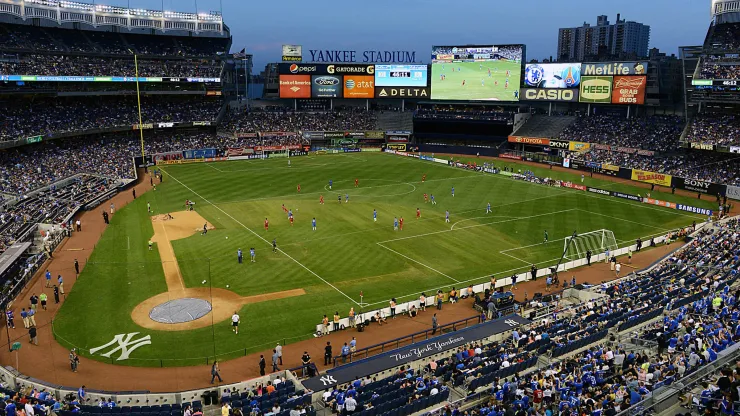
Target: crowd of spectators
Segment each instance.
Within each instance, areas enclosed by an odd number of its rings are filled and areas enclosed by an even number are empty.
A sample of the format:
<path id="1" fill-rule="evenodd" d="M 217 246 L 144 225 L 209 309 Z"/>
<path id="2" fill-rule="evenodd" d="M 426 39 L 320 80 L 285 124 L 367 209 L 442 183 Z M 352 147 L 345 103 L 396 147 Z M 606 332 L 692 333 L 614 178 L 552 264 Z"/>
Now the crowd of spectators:
<path id="1" fill-rule="evenodd" d="M 24 138 L 38 135 L 55 134 L 100 128 L 138 125 L 137 99 L 131 95 L 101 98 L 97 97 L 90 98 L 58 99 L 46 99 L 38 101 L 20 103 L 16 102 L 7 103 L 1 110 L 4 116 L 4 123 L 0 133 L 0 141 Z M 201 98 L 151 98 L 143 97 L 141 106 L 143 123 L 210 121 L 215 120 L 222 106 L 222 100 L 208 100 Z"/>
<path id="2" fill-rule="evenodd" d="M 0 63 L 0 74 L 19 75 L 72 76 L 110 76 L 135 77 L 136 70 L 133 56 L 115 57 L 60 55 L 20 54 L 11 57 L 7 56 Z M 220 77 L 223 63 L 213 60 L 191 59 L 172 59 L 168 60 L 138 59 L 139 77 Z"/>
<path id="3" fill-rule="evenodd" d="M 224 130 L 236 132 L 277 132 L 314 131 L 354 131 L 375 130 L 377 121 L 377 113 L 359 108 L 348 107 L 344 108 L 338 108 L 333 111 L 315 112 L 296 112 L 284 107 L 271 107 L 262 109 L 254 109 L 250 111 L 234 111 L 228 113 L 222 123 Z"/>
<path id="4" fill-rule="evenodd" d="M 513 124 L 514 118 L 514 113 L 501 107 L 476 107 L 454 106 L 430 106 L 428 107 L 418 107 L 414 113 L 414 118 L 423 119 L 462 120 L 471 120 L 490 121 L 505 122 L 509 124 Z"/>
<path id="5" fill-rule="evenodd" d="M 699 78 L 704 79 L 735 80 L 740 78 L 740 59 L 736 57 L 732 58 L 728 58 L 714 55 L 707 55 L 703 57 L 700 71 Z"/>
<path id="6" fill-rule="evenodd" d="M 5 23 L 0 25 L 0 48 L 17 50 L 83 53 L 93 53 L 131 55 L 131 51 L 147 56 L 194 57 L 210 57 L 227 52 L 228 39 L 215 37 L 196 37 L 136 34 L 132 33 L 91 31 L 93 30 L 82 31 L 75 29 L 69 29 L 46 27 L 38 27 Z"/>
<path id="7" fill-rule="evenodd" d="M 740 50 L 740 23 L 725 23 L 714 26 L 713 32 L 710 32 L 711 36 L 706 43 L 706 47 L 713 50 L 734 51 Z"/>
<path id="8" fill-rule="evenodd" d="M 688 133 L 684 139 L 688 142 L 696 142 L 700 143 L 726 146 L 735 145 L 740 145 L 740 117 L 733 114 L 718 114 L 706 113 L 698 115 L 691 121 Z"/>
<path id="9" fill-rule="evenodd" d="M 562 131 L 558 138 L 564 140 L 597 143 L 614 146 L 621 146 L 639 149 L 661 151 L 669 151 L 677 148 L 679 144 L 679 138 L 685 125 L 682 116 L 658 116 L 625 118 L 606 115 L 579 116 L 575 122 Z"/>

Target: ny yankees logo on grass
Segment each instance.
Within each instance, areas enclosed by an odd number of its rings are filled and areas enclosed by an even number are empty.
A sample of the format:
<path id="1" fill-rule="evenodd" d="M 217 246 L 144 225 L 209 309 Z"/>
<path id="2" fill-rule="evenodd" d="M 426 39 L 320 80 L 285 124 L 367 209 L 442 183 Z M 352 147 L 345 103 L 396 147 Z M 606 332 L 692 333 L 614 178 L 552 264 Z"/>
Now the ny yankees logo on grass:
<path id="1" fill-rule="evenodd" d="M 122 334 L 118 334 L 114 336 L 113 340 L 101 346 L 91 349 L 89 353 L 94 354 L 111 346 L 118 345 L 106 353 L 101 354 L 101 356 L 110 358 L 113 353 L 121 350 L 121 355 L 115 360 L 117 361 L 126 360 L 133 351 L 142 346 L 151 344 L 151 336 L 147 335 L 137 339 L 131 339 L 135 336 L 139 334 L 139 332 L 132 332 L 134 333 Z"/>

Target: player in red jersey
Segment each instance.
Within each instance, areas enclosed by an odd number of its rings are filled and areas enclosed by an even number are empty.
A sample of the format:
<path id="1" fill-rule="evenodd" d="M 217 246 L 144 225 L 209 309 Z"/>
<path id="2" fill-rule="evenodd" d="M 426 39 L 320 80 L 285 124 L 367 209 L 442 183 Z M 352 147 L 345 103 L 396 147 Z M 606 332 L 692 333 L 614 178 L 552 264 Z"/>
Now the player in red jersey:
<path id="1" fill-rule="evenodd" d="M 422 179 L 422 183 L 425 182 L 426 178 L 427 175 L 425 174 L 423 174 Z"/>
<path id="2" fill-rule="evenodd" d="M 359 185 L 359 181 L 357 177 L 355 180 L 355 187 L 358 187 Z"/>
<path id="3" fill-rule="evenodd" d="M 288 211 L 288 209 L 284 206 L 286 205 L 282 204 L 282 208 L 285 213 L 289 212 Z"/>
<path id="4" fill-rule="evenodd" d="M 301 187 L 299 183 L 297 186 L 297 192 L 301 193 L 299 192 L 301 192 Z"/>
<path id="5" fill-rule="evenodd" d="M 416 213 L 416 217 L 418 220 L 421 216 L 420 208 L 417 208 Z"/>
<path id="6" fill-rule="evenodd" d="M 268 231 L 269 225 L 268 219 L 266 218 L 265 217 L 264 225 L 265 231 Z"/>
<path id="7" fill-rule="evenodd" d="M 320 204 L 324 205 L 322 204 L 324 204 L 324 199 L 323 195 L 320 195 Z"/>
<path id="8" fill-rule="evenodd" d="M 425 192 L 423 195 L 425 203 L 429 202 L 428 201 L 428 196 Z"/>
<path id="9" fill-rule="evenodd" d="M 399 220 L 399 228 L 402 232 L 403 228 L 403 217 L 400 217 Z"/>
<path id="10" fill-rule="evenodd" d="M 464 87 L 466 83 L 466 80 L 463 80 L 462 83 L 463 88 Z"/>
<path id="11" fill-rule="evenodd" d="M 290 225 L 293 226 L 294 221 L 294 217 L 291 215 L 289 219 L 290 221 Z"/>

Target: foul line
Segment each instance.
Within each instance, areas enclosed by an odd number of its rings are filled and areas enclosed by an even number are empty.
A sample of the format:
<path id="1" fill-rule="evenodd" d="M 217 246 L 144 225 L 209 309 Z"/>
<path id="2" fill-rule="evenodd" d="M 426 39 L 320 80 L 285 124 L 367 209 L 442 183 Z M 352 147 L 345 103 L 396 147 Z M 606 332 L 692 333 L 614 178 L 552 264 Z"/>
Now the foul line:
<path id="1" fill-rule="evenodd" d="M 407 259 L 408 260 L 418 264 L 435 272 L 457 283 L 460 283 L 460 281 L 428 265 L 407 256 L 386 246 L 381 243 L 375 243 L 378 245 L 398 255 Z"/>
<path id="2" fill-rule="evenodd" d="M 172 173 L 168 173 L 169 177 L 177 182 L 196 196 L 212 206 L 231 219 L 242 227 L 267 244 L 271 246 L 271 243 L 260 235 L 245 225 L 228 213 L 219 207 L 213 204 L 205 198 L 170 174 Z M 301 263 L 278 247 L 277 250 L 295 263 L 326 284 L 344 296 L 356 305 L 360 306 L 360 304 L 346 294 Z"/>
<path id="3" fill-rule="evenodd" d="M 659 227 L 638 222 L 621 218 L 615 217 L 608 215 L 600 213 L 588 211 L 581 209 L 577 208 L 578 211 L 581 211 L 586 213 L 590 215 L 595 215 L 602 216 L 625 222 L 627 222 L 642 226 L 660 230 L 667 231 L 666 229 Z"/>

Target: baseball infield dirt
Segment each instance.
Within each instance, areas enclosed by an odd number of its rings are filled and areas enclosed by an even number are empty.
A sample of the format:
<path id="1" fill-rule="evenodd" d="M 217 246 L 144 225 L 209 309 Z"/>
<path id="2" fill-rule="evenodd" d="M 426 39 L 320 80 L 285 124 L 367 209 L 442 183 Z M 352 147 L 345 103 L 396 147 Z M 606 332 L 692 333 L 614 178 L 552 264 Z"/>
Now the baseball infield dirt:
<path id="1" fill-rule="evenodd" d="M 149 368 L 118 366 L 82 357 L 77 374 L 71 371 L 68 359 L 69 351 L 55 341 L 50 324 L 61 304 L 50 303 L 48 311 L 40 311 L 37 315 L 39 346 L 29 345 L 27 331 L 20 325 L 8 331 L 8 343 L 3 342 L 0 351 L 0 361 L 2 365 L 16 367 L 16 354 L 9 352 L 9 343 L 19 340 L 25 345 L 18 353 L 18 370 L 23 374 L 56 384 L 75 387 L 84 384 L 90 388 L 111 391 L 141 390 L 155 392 L 170 392 L 210 386 L 210 366 L 204 361 L 203 365 L 177 368 Z M 303 341 L 285 346 L 283 350 L 283 369 L 300 366 L 303 351 L 311 355 L 319 368 L 323 370 L 323 346 L 330 341 L 337 352 L 342 344 L 356 336 L 360 348 L 395 339 L 402 336 L 427 329 L 431 326 L 432 311 L 427 311 L 412 319 L 404 315 L 380 327 L 373 324 L 362 333 L 350 330 L 330 334 L 325 337 Z M 47 267 L 53 275 L 64 274 L 67 292 L 73 290 L 75 281 L 73 263 L 76 257 L 82 268 L 106 226 L 98 210 L 81 213 L 82 231 L 74 233 L 68 242 L 54 252 L 54 258 L 43 267 L 16 300 L 16 305 L 27 304 L 30 294 L 45 291 L 43 275 Z M 225 383 L 239 382 L 259 375 L 258 361 L 261 354 L 268 358 L 273 354 L 271 349 L 222 363 L 221 374 Z M 567 277 L 575 276 L 578 283 L 599 283 L 616 277 L 605 263 L 568 272 Z M 447 304 L 438 313 L 440 325 L 476 315 L 469 299 L 451 305 Z M 637 253 L 633 257 L 633 267 L 647 266 L 679 245 L 675 244 Z M 544 292 L 544 280 L 519 284 L 515 294 L 517 300 L 523 300 L 525 290 L 530 298 L 537 292 Z M 118 208 L 132 200 L 131 191 L 125 191 L 111 199 Z M 148 175 L 140 172 L 143 181 L 136 185 L 137 196 L 150 189 Z"/>

